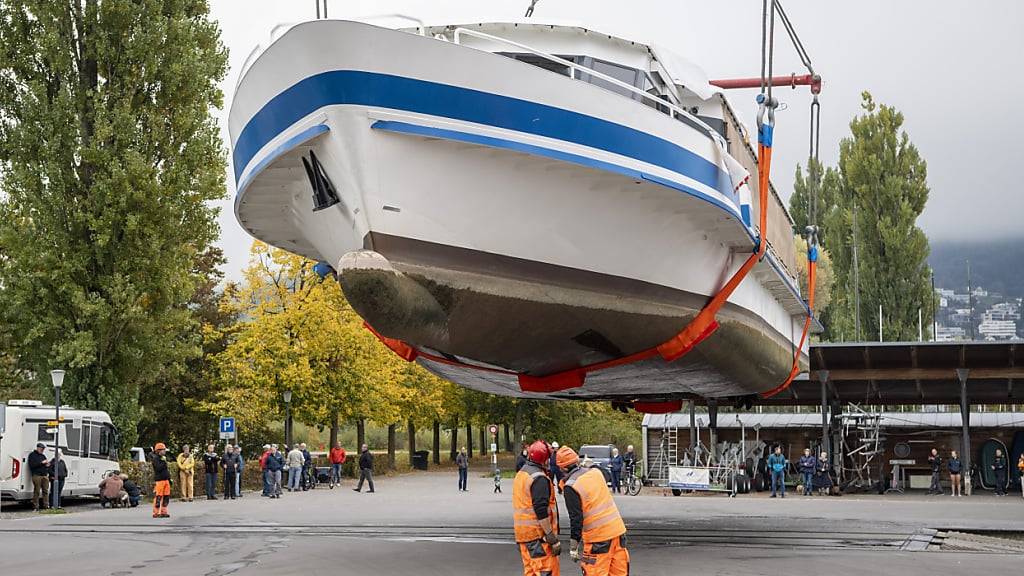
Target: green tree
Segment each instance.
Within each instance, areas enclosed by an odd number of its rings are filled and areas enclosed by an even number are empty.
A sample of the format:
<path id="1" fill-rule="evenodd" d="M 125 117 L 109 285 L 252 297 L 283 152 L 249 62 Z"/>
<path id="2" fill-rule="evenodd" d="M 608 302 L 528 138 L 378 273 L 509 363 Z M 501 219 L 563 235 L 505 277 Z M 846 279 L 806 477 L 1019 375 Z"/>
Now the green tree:
<path id="1" fill-rule="evenodd" d="M 64 396 L 70 404 L 109 411 L 122 432 L 123 443 L 134 443 L 140 415 L 139 389 L 175 378 L 201 349 L 187 336 L 195 321 L 187 305 L 199 282 L 195 264 L 217 235 L 216 210 L 209 202 L 223 197 L 226 157 L 211 110 L 223 104 L 218 85 L 226 73 L 227 54 L 204 0 L 7 0 L 0 2 L 0 284 L 1 323 L 9 333 L 18 364 L 35 374 L 41 387 L 50 368 L 61 367 L 69 370 Z"/>
<path id="2" fill-rule="evenodd" d="M 928 193 L 926 164 L 902 127 L 904 118 L 894 107 L 876 104 L 869 93 L 864 92 L 862 106 L 864 113 L 851 121 L 851 136 L 841 141 L 839 165 L 841 187 L 833 208 L 825 217 L 825 242 L 831 253 L 835 275 L 828 327 L 830 336 L 852 339 L 856 324 L 856 298 L 859 291 L 861 339 L 878 339 L 878 308 L 883 308 L 883 338 L 888 341 L 918 339 L 918 310 L 930 318 L 933 305 L 927 262 L 929 247 L 927 238 L 915 222 L 927 203 Z M 856 245 L 858 274 L 854 280 L 854 241 Z"/>
<path id="3" fill-rule="evenodd" d="M 925 208 L 929 193 L 926 163 L 902 128 L 904 116 L 894 108 L 875 104 L 870 94 L 865 91 L 862 106 L 866 113 L 851 121 L 852 138 L 843 139 L 840 149 L 840 165 L 844 191 L 857 208 L 859 283 L 861 290 L 861 326 L 872 326 L 867 332 L 877 336 L 877 311 L 880 305 L 883 310 L 883 336 L 885 340 L 917 340 L 918 310 L 930 318 L 933 303 L 927 259 L 929 252 L 928 239 L 915 222 Z"/>

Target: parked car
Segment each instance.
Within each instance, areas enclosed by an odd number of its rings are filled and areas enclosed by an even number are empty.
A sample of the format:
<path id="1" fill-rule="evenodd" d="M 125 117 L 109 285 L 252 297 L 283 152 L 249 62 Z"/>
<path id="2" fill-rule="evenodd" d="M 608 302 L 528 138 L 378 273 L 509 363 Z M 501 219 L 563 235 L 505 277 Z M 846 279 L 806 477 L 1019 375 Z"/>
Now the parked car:
<path id="1" fill-rule="evenodd" d="M 582 445 L 578 453 L 582 460 L 590 460 L 592 464 L 600 469 L 605 478 L 606 482 L 610 484 L 611 480 L 610 463 L 612 456 L 612 451 L 616 446 L 608 444 L 606 445 Z"/>

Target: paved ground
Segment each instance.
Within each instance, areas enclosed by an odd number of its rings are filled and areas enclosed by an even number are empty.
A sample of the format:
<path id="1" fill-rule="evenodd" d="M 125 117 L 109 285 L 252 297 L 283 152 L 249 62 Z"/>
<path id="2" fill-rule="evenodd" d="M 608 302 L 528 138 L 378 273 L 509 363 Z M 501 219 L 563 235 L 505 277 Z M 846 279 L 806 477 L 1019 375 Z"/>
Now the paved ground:
<path id="1" fill-rule="evenodd" d="M 7 507 L 0 525 L 0 548 L 5 574 L 108 575 L 355 574 L 521 574 L 516 550 L 511 543 L 510 482 L 505 482 L 505 494 L 493 494 L 491 480 L 471 475 L 469 493 L 458 493 L 453 473 L 422 473 L 379 480 L 377 494 L 356 494 L 347 488 L 292 494 L 271 501 L 253 493 L 238 501 L 172 503 L 170 520 L 151 520 L 148 509 L 100 510 L 95 504 L 75 505 L 63 516 L 41 516 Z M 991 530 L 1024 533 L 1024 498 L 983 496 L 968 498 L 910 496 L 768 499 L 764 495 L 671 497 L 654 490 L 638 496 L 616 499 L 630 529 L 633 574 L 776 574 L 805 570 L 809 562 L 830 574 L 943 574 L 961 570 L 1016 569 L 1024 548 L 1018 540 L 971 536 L 972 531 Z M 564 557 L 565 574 L 579 573 Z"/>

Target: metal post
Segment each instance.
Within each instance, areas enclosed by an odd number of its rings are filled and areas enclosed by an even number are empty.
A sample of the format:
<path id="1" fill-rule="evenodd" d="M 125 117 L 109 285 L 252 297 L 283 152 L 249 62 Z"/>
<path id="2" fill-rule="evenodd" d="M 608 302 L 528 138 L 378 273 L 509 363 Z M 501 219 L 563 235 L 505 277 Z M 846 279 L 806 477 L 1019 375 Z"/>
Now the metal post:
<path id="1" fill-rule="evenodd" d="M 714 465 L 717 461 L 717 425 L 718 407 L 716 399 L 708 399 L 709 433 L 709 453 L 708 466 Z"/>
<path id="2" fill-rule="evenodd" d="M 290 410 L 290 401 L 286 403 L 286 410 L 285 433 L 285 443 L 290 450 L 292 441 L 292 424 Z"/>
<path id="3" fill-rule="evenodd" d="M 61 386 L 55 387 L 55 417 L 57 424 L 55 428 L 54 443 L 53 477 L 52 494 L 52 505 L 55 510 L 60 508 L 59 472 L 60 456 L 59 444 L 60 424 L 60 396 Z"/>
<path id="4" fill-rule="evenodd" d="M 961 368 L 956 370 L 956 374 L 961 386 L 961 398 L 960 405 L 962 420 L 962 447 L 961 454 L 963 462 L 964 480 L 963 492 L 969 496 L 972 494 L 971 455 L 971 444 L 969 424 L 970 416 L 970 406 L 967 395 L 967 384 L 969 373 L 969 369 Z"/>
<path id="5" fill-rule="evenodd" d="M 931 304 L 933 327 L 932 341 L 937 341 L 937 321 L 936 317 L 937 311 L 935 286 L 934 271 L 935 270 L 931 269 L 932 300 Z"/>
<path id="6" fill-rule="evenodd" d="M 861 341 L 861 330 L 859 279 L 857 240 L 857 209 L 856 196 L 853 200 L 853 227 L 852 225 L 853 243 L 852 249 L 853 255 L 853 265 L 855 312 L 855 341 Z"/>
<path id="7" fill-rule="evenodd" d="M 828 430 L 828 413 L 827 390 L 827 384 L 829 377 L 829 370 L 818 370 L 818 376 L 821 386 L 821 399 L 822 425 L 821 448 L 818 452 L 827 452 L 831 460 L 831 454 Z"/>
<path id="8" fill-rule="evenodd" d="M 697 436 L 695 414 L 695 403 L 691 400 L 689 403 L 690 435 L 690 445 L 693 458 L 696 459 L 698 442 Z"/>

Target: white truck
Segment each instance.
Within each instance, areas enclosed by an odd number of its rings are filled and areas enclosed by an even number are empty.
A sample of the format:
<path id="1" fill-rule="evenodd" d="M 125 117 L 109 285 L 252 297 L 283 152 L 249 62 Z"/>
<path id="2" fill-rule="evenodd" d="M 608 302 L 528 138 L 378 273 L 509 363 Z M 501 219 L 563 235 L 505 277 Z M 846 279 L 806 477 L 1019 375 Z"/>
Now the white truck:
<path id="1" fill-rule="evenodd" d="M 62 496 L 99 496 L 98 485 L 106 472 L 118 469 L 117 446 L 117 431 L 107 413 L 100 411 L 80 410 L 61 405 L 60 416 L 59 444 L 68 473 Z M 26 400 L 9 400 L 5 406 L 0 405 L 0 472 L 0 500 L 28 501 L 32 494 L 32 484 L 26 456 L 40 443 L 46 445 L 47 460 L 54 457 L 54 427 L 50 425 L 56 418 L 54 406 L 44 406 L 40 401 Z"/>

